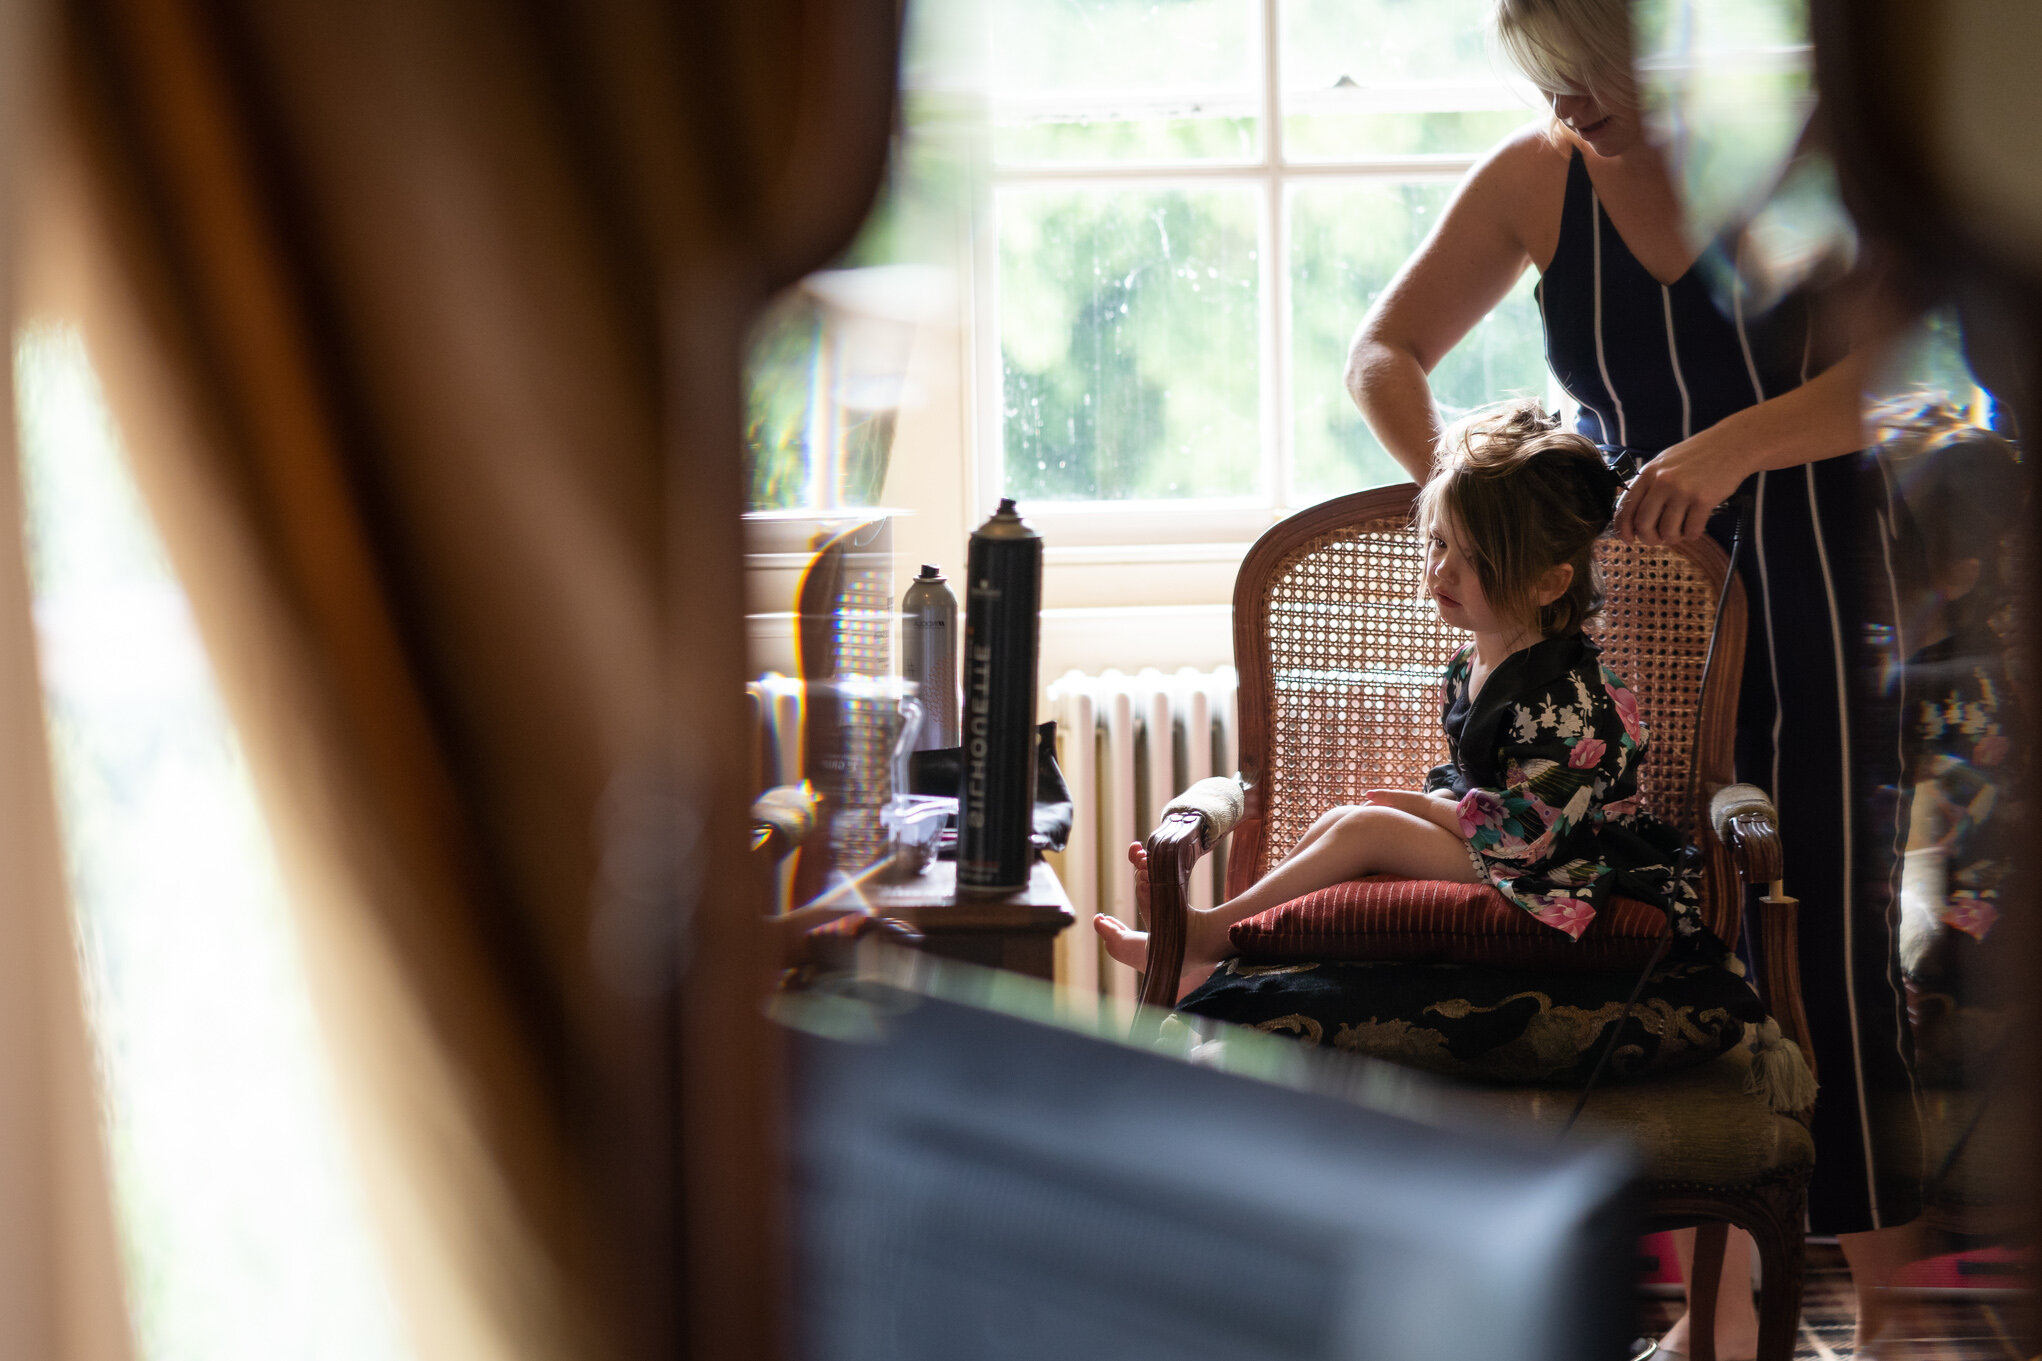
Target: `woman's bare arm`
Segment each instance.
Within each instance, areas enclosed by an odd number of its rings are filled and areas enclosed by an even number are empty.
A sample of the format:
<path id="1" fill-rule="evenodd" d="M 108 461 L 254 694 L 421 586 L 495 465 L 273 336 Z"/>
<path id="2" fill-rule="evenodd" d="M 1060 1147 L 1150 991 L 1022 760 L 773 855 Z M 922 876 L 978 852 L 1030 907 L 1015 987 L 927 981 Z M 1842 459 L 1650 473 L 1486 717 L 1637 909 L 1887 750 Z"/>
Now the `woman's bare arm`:
<path id="1" fill-rule="evenodd" d="M 1651 545 L 1676 542 L 1701 536 L 1712 512 L 1752 473 L 1787 468 L 1855 452 L 1866 445 L 1865 411 L 1867 386 L 1913 313 L 1879 268 L 1873 267 L 1841 286 L 1839 307 L 1850 318 L 1839 340 L 1850 347 L 1841 360 L 1800 386 L 1735 413 L 1661 453 L 1644 467 L 1621 499 L 1611 528 L 1617 536 Z"/>
<path id="2" fill-rule="evenodd" d="M 1550 193 L 1529 192 L 1536 181 L 1556 177 L 1549 162 L 1558 154 L 1537 126 L 1515 134 L 1475 168 L 1457 190 L 1437 226 L 1395 276 L 1364 318 L 1350 347 L 1346 378 L 1350 393 L 1382 446 L 1421 484 L 1428 476 L 1443 423 L 1426 379 L 1437 363 L 1504 298 L 1534 257 L 1523 229 L 1528 199 L 1543 207 Z M 1539 258 L 1551 255 L 1548 242 Z"/>

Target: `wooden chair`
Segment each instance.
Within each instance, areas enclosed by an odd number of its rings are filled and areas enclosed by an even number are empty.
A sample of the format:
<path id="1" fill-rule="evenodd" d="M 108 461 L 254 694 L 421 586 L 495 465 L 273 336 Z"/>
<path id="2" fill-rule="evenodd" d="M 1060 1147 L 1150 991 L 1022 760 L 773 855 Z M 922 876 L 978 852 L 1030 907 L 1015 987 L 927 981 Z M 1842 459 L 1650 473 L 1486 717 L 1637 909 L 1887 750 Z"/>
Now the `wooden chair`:
<path id="1" fill-rule="evenodd" d="M 1300 513 L 1266 532 L 1243 561 L 1234 596 L 1235 654 L 1240 677 L 1240 753 L 1246 801 L 1229 849 L 1226 892 L 1239 895 L 1295 843 L 1319 813 L 1374 788 L 1418 788 L 1427 769 L 1448 759 L 1440 721 L 1440 682 L 1445 664 L 1466 637 L 1444 626 L 1420 593 L 1421 550 L 1411 519 L 1417 489 L 1409 484 L 1345 496 Z M 1734 719 L 1746 628 L 1742 587 L 1733 579 L 1716 622 L 1727 557 L 1707 539 L 1669 549 L 1605 542 L 1597 547 L 1609 602 L 1596 629 L 1607 662 L 1631 684 L 1653 737 L 1639 784 L 1643 804 L 1696 839 L 1706 853 L 1706 911 L 1713 931 L 1734 946 L 1742 913 L 1741 882 L 1771 885 L 1763 920 L 1766 995 L 1785 1035 L 1808 1049 L 1798 992 L 1793 902 L 1779 894 L 1779 849 L 1770 809 L 1743 806 L 1721 835 L 1707 825 L 1711 797 L 1730 782 Z M 1806 1125 L 1745 1092 L 1750 1055 L 1742 1044 L 1711 1064 L 1652 1080 L 1597 1088 L 1581 1126 L 1627 1136 L 1642 1156 L 1650 1210 L 1659 1227 L 1705 1222 L 1697 1250 L 1694 1356 L 1712 1355 L 1713 1281 L 1727 1222 L 1753 1233 L 1763 1267 L 1760 1358 L 1785 1361 L 1792 1356 L 1802 1283 L 1802 1221 L 1813 1147 Z M 1187 880 L 1207 837 L 1197 814 L 1167 817 L 1148 840 L 1150 961 L 1141 996 L 1146 1008 L 1173 1004 L 1182 968 Z M 1471 1093 L 1505 1119 L 1561 1129 L 1579 1094 L 1572 1088 L 1519 1086 Z"/>

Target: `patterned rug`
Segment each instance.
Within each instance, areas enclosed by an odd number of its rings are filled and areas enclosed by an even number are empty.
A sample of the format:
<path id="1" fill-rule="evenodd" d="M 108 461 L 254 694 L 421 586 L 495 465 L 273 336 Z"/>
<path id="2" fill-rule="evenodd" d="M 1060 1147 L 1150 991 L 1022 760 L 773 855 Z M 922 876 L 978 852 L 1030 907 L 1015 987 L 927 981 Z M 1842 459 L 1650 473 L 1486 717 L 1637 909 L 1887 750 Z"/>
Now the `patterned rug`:
<path id="1" fill-rule="evenodd" d="M 1876 1356 L 1882 1361 L 2031 1361 L 2042 1348 L 2035 1335 L 2031 1299 L 1993 1292 L 1990 1298 L 1910 1298 L 1901 1338 L 1890 1345 L 1883 1342 Z M 1854 1305 L 1848 1274 L 1841 1253 L 1833 1243 L 1810 1242 L 1807 1247 L 1807 1272 L 1800 1334 L 1795 1354 L 1797 1361 L 1845 1361 L 1852 1356 Z M 1652 1296 L 1640 1299 L 1640 1328 L 1654 1337 L 1670 1326 L 1682 1311 L 1678 1297 Z"/>

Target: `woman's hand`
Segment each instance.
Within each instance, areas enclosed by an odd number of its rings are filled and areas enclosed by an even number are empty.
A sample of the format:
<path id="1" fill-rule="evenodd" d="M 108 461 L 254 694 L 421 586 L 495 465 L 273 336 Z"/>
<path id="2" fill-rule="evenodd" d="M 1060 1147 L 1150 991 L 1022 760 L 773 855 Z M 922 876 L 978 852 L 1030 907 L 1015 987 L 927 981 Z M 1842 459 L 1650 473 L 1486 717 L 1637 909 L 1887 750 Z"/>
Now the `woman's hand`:
<path id="1" fill-rule="evenodd" d="M 1733 495 L 1750 470 L 1717 426 L 1674 445 L 1646 463 L 1620 499 L 1612 524 L 1612 532 L 1621 539 L 1652 545 L 1670 544 L 1701 537 L 1714 510 Z"/>
<path id="2" fill-rule="evenodd" d="M 1727 416 L 1722 421 L 1669 448 L 1647 463 L 1623 496 L 1613 521 L 1613 532 L 1624 539 L 1652 545 L 1672 543 L 1700 537 L 1713 510 L 1732 495 L 1745 478 L 1760 471 L 1785 469 L 1849 453 L 1864 446 L 1863 394 L 1891 336 L 1869 331 L 1845 357 L 1794 389 Z"/>

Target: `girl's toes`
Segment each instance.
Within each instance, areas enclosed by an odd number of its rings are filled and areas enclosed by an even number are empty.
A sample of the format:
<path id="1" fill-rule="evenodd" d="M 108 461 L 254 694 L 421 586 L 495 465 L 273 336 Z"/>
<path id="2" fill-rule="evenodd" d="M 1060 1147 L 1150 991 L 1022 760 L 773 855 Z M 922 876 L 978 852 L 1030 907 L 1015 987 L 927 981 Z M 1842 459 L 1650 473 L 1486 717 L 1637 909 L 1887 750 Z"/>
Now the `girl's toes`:
<path id="1" fill-rule="evenodd" d="M 1111 916 L 1101 915 L 1094 918 L 1095 929 L 1103 942 L 1107 953 L 1116 962 L 1139 971 L 1146 961 L 1146 933 L 1132 930 Z"/>
<path id="2" fill-rule="evenodd" d="M 1147 876 L 1147 856 L 1145 848 L 1139 842 L 1129 845 L 1128 858 L 1135 871 L 1134 884 L 1136 905 L 1139 912 L 1146 915 L 1149 898 L 1149 884 Z"/>

